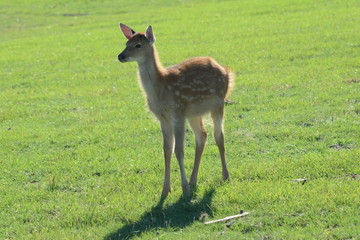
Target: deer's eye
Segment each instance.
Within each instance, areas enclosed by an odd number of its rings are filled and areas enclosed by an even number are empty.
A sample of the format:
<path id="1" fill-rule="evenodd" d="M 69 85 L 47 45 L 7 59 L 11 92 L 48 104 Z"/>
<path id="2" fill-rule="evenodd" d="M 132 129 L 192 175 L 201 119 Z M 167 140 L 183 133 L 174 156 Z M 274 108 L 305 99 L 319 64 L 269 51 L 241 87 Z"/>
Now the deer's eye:
<path id="1" fill-rule="evenodd" d="M 136 48 L 138 49 L 141 48 L 141 44 L 136 44 L 135 47 Z"/>

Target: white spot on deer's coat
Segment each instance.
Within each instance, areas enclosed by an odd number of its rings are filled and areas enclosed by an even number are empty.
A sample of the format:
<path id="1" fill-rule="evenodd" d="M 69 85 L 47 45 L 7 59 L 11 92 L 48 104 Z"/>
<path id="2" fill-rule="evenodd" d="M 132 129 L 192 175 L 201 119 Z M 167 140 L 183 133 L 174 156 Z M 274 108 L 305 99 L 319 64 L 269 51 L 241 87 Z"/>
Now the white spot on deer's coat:
<path id="1" fill-rule="evenodd" d="M 184 95 L 179 96 L 184 100 L 188 100 L 188 96 Z"/>

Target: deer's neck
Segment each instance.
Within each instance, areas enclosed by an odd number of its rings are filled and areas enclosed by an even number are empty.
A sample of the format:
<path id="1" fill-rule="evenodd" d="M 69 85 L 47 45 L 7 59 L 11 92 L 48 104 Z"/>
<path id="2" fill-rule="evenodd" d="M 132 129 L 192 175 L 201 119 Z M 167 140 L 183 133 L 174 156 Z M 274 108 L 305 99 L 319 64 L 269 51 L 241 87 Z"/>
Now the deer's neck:
<path id="1" fill-rule="evenodd" d="M 152 46 L 151 52 L 145 57 L 144 61 L 138 62 L 139 75 L 140 75 L 141 82 L 145 92 L 146 92 L 148 98 L 152 96 L 156 96 L 157 94 L 157 90 L 160 89 L 161 79 L 165 71 L 165 69 L 162 65 L 158 57 L 157 51 L 155 47 L 156 46 Z"/>

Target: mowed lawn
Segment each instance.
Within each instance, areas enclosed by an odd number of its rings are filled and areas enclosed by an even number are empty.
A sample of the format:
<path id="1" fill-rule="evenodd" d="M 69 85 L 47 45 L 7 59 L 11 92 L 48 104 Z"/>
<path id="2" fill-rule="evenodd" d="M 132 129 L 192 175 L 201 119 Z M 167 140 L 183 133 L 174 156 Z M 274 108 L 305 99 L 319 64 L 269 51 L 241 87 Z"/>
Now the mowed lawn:
<path id="1" fill-rule="evenodd" d="M 316 0 L 171 1 L 99 1 L 1 0 L 0 8 L 0 239 L 360 239 L 360 1 Z M 163 178 L 162 136 L 159 125 L 147 108 L 136 78 L 136 63 L 119 64 L 116 56 L 124 49 L 126 40 L 119 30 L 118 22 L 123 22 L 138 31 L 144 31 L 151 23 L 157 39 L 156 45 L 164 66 L 171 66 L 191 56 L 210 56 L 236 73 L 236 86 L 226 107 L 225 127 L 227 156 L 231 182 L 222 183 L 221 164 L 213 137 L 210 133 L 200 168 L 197 190 L 190 202 L 182 198 L 179 169 L 176 159 L 172 160 L 172 192 L 164 201 L 160 201 Z M 193 164 L 194 142 L 191 130 L 186 129 L 185 162 L 188 177 Z M 251 214 L 240 219 L 207 225 L 202 222 L 237 214 L 242 210 Z M 206 118 L 207 130 L 212 133 L 211 118 Z"/>

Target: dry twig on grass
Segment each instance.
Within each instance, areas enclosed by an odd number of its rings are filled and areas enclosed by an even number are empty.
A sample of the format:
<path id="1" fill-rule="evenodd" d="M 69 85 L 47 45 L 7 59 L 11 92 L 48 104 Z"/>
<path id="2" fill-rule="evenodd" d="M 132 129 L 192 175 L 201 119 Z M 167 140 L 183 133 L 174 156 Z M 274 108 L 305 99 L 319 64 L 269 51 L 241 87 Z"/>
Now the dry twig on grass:
<path id="1" fill-rule="evenodd" d="M 226 217 L 224 218 L 211 221 L 206 222 L 203 224 L 210 224 L 220 222 L 227 221 L 235 218 L 239 218 L 250 214 L 249 212 L 243 212 L 243 213 L 231 216 Z"/>

